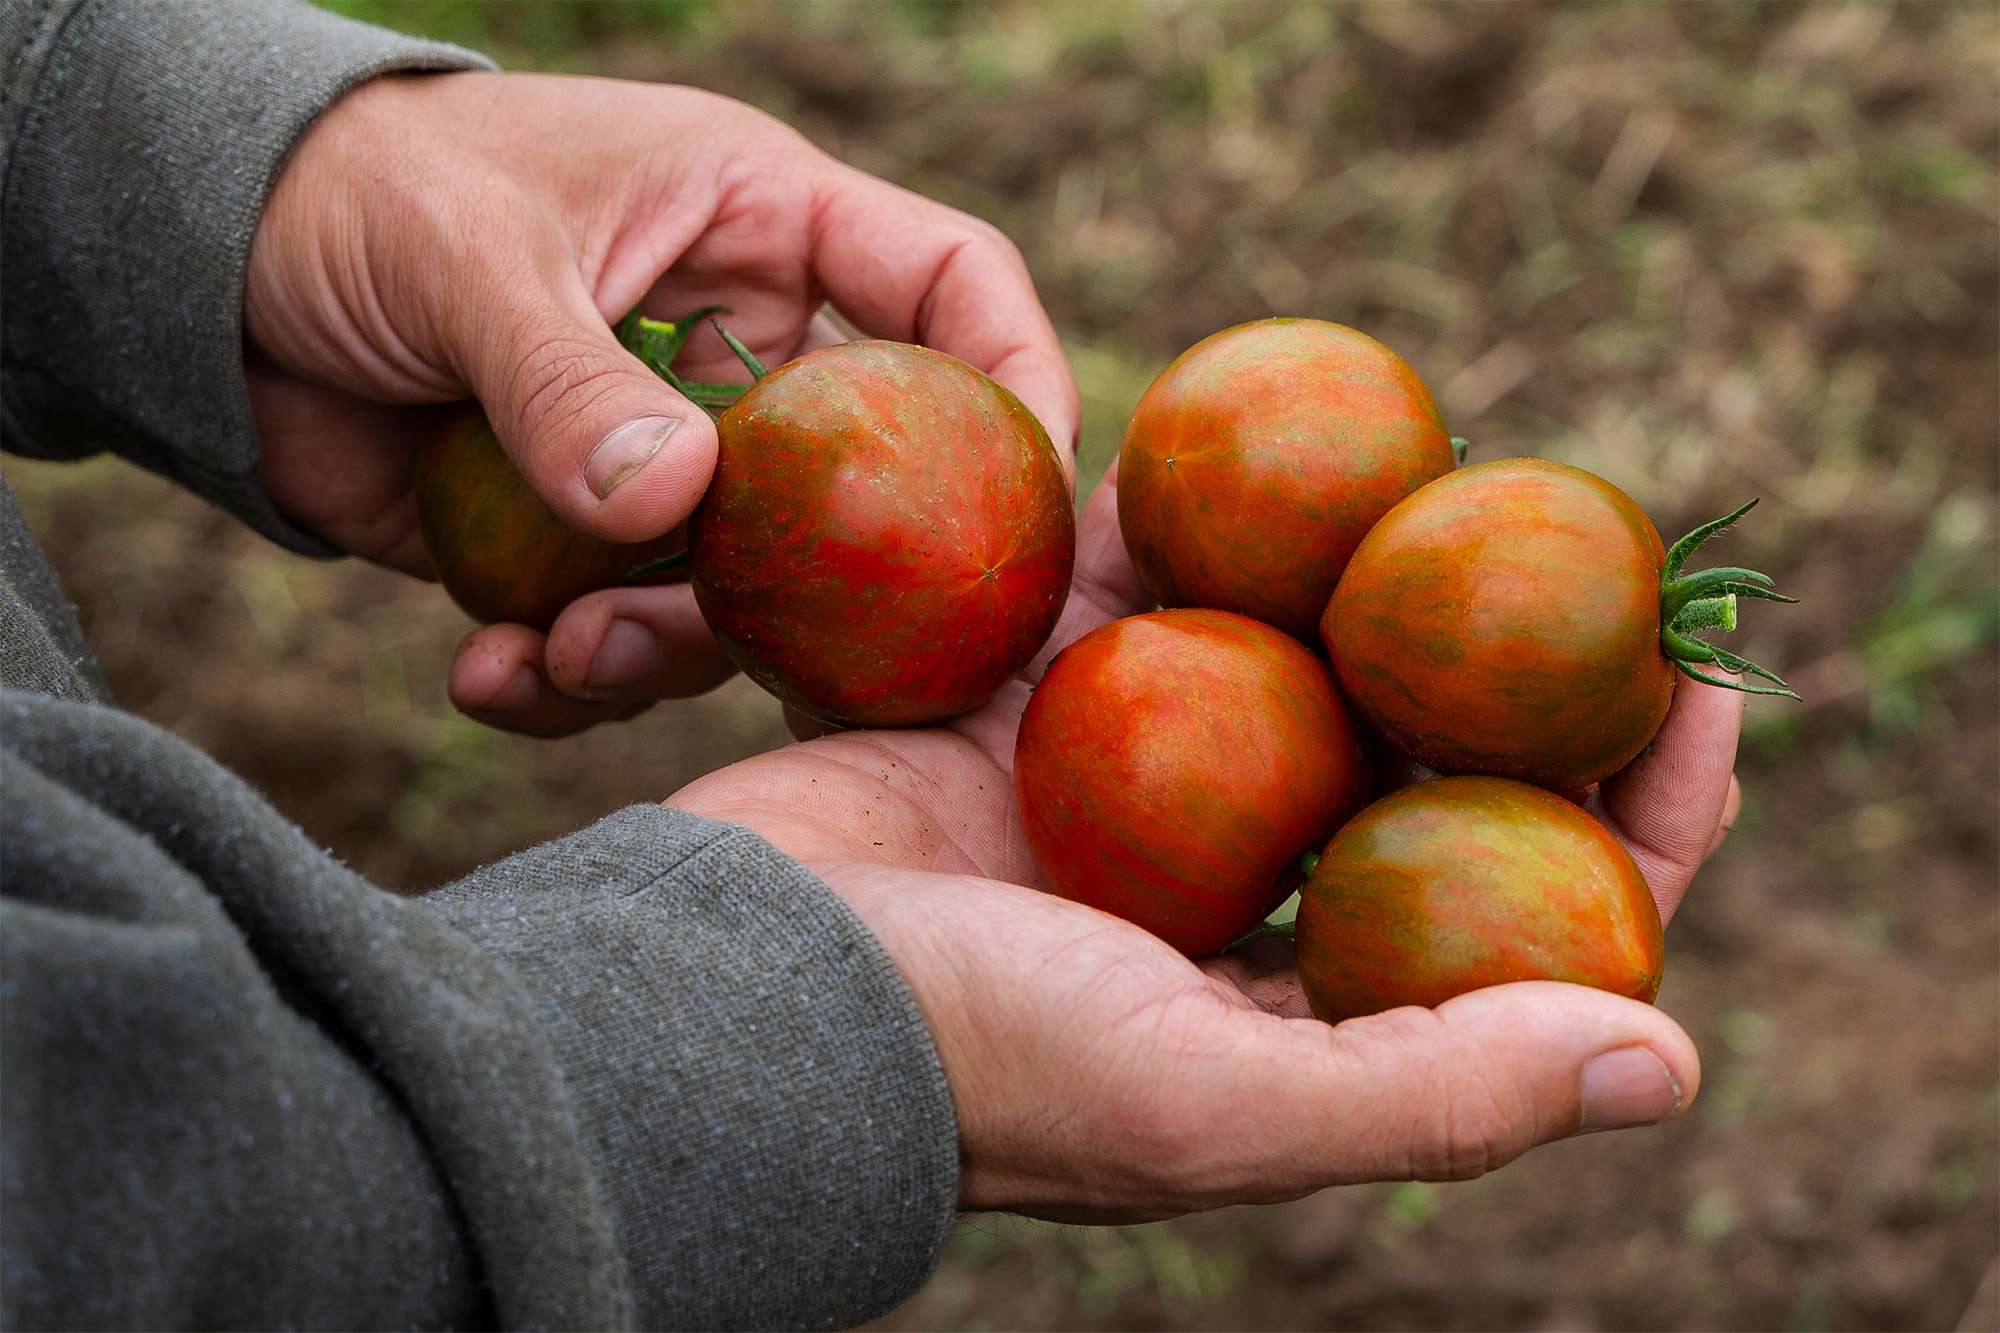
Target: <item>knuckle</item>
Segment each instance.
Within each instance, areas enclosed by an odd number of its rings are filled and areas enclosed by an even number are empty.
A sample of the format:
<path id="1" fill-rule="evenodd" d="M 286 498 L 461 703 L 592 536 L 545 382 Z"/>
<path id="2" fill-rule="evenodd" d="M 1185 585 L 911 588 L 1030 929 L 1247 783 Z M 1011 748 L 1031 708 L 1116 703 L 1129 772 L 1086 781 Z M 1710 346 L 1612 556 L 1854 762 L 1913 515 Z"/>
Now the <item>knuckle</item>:
<path id="1" fill-rule="evenodd" d="M 993 223 L 968 215 L 970 227 L 967 244 L 973 248 L 983 250 L 995 256 L 1010 266 L 1025 270 L 1026 265 L 1024 256 L 1013 239 Z"/>
<path id="2" fill-rule="evenodd" d="M 540 432 L 560 432 L 589 415 L 620 386 L 625 377 L 623 369 L 611 363 L 599 350 L 568 334 L 528 339 L 512 370 L 513 397 L 523 428 Z"/>
<path id="3" fill-rule="evenodd" d="M 1451 1086 L 1440 1088 L 1434 1102 L 1434 1117 L 1423 1139 L 1412 1149 L 1412 1173 L 1419 1179 L 1461 1181 L 1479 1178 L 1519 1153 L 1514 1146 L 1514 1118 L 1508 1105 L 1488 1078 L 1475 1072 L 1459 1078 Z"/>
<path id="4" fill-rule="evenodd" d="M 1387 1069 L 1400 1069 L 1404 1076 L 1382 1126 L 1381 1161 L 1399 1166 L 1402 1178 L 1458 1181 L 1478 1178 L 1519 1155 L 1528 1145 L 1523 1133 L 1532 1133 L 1532 1102 L 1480 1066 L 1478 1052 L 1464 1049 L 1463 1040 L 1437 1010 L 1407 1006 L 1339 1025 L 1332 1032 L 1345 1039 L 1345 1052 L 1357 1080 L 1380 1080 Z"/>

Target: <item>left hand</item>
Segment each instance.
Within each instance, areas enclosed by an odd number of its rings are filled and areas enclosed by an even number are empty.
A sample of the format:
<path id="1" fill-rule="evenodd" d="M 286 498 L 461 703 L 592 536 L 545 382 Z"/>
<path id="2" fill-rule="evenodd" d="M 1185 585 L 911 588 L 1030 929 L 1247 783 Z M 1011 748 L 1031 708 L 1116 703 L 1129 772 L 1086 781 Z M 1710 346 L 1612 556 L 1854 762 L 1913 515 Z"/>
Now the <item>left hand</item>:
<path id="1" fill-rule="evenodd" d="M 1061 623 L 1040 657 L 987 705 L 938 729 L 843 732 L 757 756 L 696 780 L 668 803 L 752 828 L 817 872 L 870 924 L 907 979 L 934 1034 L 960 1117 L 963 1205 L 1090 1221 L 1136 1220 L 1232 1203 L 1272 1201 L 1361 1180 L 1474 1176 L 1538 1144 L 1587 1129 L 1635 1124 L 1685 1109 L 1700 1080 L 1694 1047 L 1663 1012 L 1633 1000 L 1557 983 L 1517 983 L 1464 995 L 1434 1010 L 1402 1009 L 1329 1027 L 1309 1017 L 1288 941 L 1261 940 L 1236 953 L 1191 962 L 1139 928 L 1043 892 L 1012 803 L 1012 751 L 1020 714 L 1033 684 L 1059 648 L 1100 623 L 1150 607 L 1117 530 L 1115 471 L 1091 498 L 1080 525 L 1076 582 Z M 1683 683 L 1662 731 L 1642 758 L 1601 786 L 1590 806 L 1635 855 L 1666 920 L 1723 831 L 1743 696 Z"/>

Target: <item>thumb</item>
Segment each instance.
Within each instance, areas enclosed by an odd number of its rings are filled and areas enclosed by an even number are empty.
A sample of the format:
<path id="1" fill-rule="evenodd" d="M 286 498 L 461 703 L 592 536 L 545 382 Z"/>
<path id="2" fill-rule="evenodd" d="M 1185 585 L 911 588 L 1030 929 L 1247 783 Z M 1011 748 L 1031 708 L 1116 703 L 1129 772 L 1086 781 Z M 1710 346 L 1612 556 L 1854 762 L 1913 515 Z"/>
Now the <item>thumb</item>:
<path id="1" fill-rule="evenodd" d="M 1304 1020 L 1285 1024 L 1289 1039 L 1301 1045 L 1288 1080 L 1279 1061 L 1269 1066 L 1272 1087 L 1243 1090 L 1242 1107 L 1264 1106 L 1275 1131 L 1291 1138 L 1296 1160 L 1314 1178 L 1297 1182 L 1302 1188 L 1383 1179 L 1461 1180 L 1480 1176 L 1536 1146 L 1585 1131 L 1639 1126 L 1678 1115 L 1692 1101 L 1699 1084 L 1699 1059 L 1687 1035 L 1665 1013 L 1640 1002 L 1561 982 L 1522 982 L 1475 991 L 1433 1009 L 1402 1008 L 1328 1027 Z"/>
<path id="2" fill-rule="evenodd" d="M 466 376 L 513 462 L 540 498 L 571 526 L 609 541 L 636 542 L 658 537 L 686 518 L 701 498 L 714 468 L 717 444 L 714 424 L 705 411 L 677 393 L 619 343 L 602 315 L 579 285 L 515 282 L 502 298 L 482 305 L 482 319 L 460 339 Z"/>

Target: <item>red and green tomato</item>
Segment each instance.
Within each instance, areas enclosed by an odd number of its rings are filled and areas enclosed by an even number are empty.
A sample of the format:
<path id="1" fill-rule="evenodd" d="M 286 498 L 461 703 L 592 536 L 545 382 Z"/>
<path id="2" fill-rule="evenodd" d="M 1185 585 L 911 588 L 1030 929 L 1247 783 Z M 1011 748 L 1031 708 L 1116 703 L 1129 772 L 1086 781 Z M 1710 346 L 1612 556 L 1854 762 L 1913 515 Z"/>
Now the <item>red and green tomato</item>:
<path id="1" fill-rule="evenodd" d="M 1130 421 L 1119 461 L 1119 518 L 1126 546 L 1149 592 L 1165 607 L 1213 607 L 1252 616 L 1315 644 L 1318 621 L 1350 557 L 1371 527 L 1403 497 L 1454 467 L 1453 445 L 1430 392 L 1410 366 L 1381 343 L 1351 328 L 1312 319 L 1267 319 L 1220 331 L 1182 353 L 1147 389 Z"/>
<path id="2" fill-rule="evenodd" d="M 1560 463 L 1521 459 L 1477 464 L 1432 481 L 1389 511 L 1358 547 L 1321 620 L 1321 634 L 1348 700 L 1396 747 L 1436 771 L 1509 777 L 1558 790 L 1583 789 L 1625 766 L 1652 740 L 1672 700 L 1676 669 L 1699 680 L 1754 692 L 1791 694 L 1774 675 L 1703 640 L 1700 632 L 1733 627 L 1737 595 L 1783 600 L 1756 571 L 1727 568 L 1683 576 L 1680 565 L 1698 545 L 1745 511 L 1699 528 L 1668 553 L 1648 516 L 1623 491 L 1593 474 Z M 1701 667 L 1708 662 L 1777 682 L 1776 690 L 1713 676 Z"/>
<path id="3" fill-rule="evenodd" d="M 608 542 L 571 529 L 536 496 L 505 454 L 484 415 L 474 406 L 457 413 L 420 462 L 416 489 L 421 530 L 441 582 L 456 602 L 478 621 L 521 623 L 546 631 L 566 605 L 585 594 L 614 586 L 671 582 L 688 578 L 685 564 L 634 576 L 634 571 L 685 552 L 686 530 L 680 526 L 652 541 L 630 544 Z"/>
<path id="4" fill-rule="evenodd" d="M 843 725 L 898 726 L 938 721 L 978 706 L 1034 656 L 1053 628 L 1067 597 L 1074 556 L 1074 517 L 1062 464 L 1040 423 L 1011 392 L 959 360 L 923 347 L 865 340 L 816 350 L 765 375 L 721 415 L 715 476 L 688 526 L 693 586 L 701 610 L 729 656 L 757 683 L 806 714 Z"/>
<path id="5" fill-rule="evenodd" d="M 1017 801 L 1029 848 L 1053 892 L 1137 923 L 1190 956 L 1213 954 L 1256 925 L 1296 887 L 1295 864 L 1366 800 L 1369 777 L 1356 736 L 1326 665 L 1296 640 L 1260 622 L 1223 611 L 1166 610 L 1119 620 L 1092 631 L 1060 652 L 1035 690 L 1021 720 L 1014 762 Z"/>
<path id="6" fill-rule="evenodd" d="M 1662 922 L 1640 870 L 1612 834 L 1578 806 L 1536 787 L 1497 778 L 1459 777 L 1417 782 L 1375 802 L 1345 824 L 1324 848 L 1303 889 L 1294 930 L 1300 978 L 1314 1014 L 1331 1022 L 1406 1005 L 1433 1006 L 1474 989 L 1526 979 L 1573 982 L 1650 1002 L 1658 992 L 1663 964 Z"/>

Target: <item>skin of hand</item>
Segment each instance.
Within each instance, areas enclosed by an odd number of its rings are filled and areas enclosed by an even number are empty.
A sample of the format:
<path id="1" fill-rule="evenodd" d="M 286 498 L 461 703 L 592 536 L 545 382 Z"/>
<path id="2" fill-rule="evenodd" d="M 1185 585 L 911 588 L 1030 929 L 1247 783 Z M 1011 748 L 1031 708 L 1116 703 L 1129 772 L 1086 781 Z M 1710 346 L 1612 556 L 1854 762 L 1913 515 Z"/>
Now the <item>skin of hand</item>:
<path id="1" fill-rule="evenodd" d="M 550 508 L 579 529 L 610 540 L 648 540 L 682 521 L 700 498 L 715 462 L 715 424 L 619 346 L 610 325 L 635 306 L 662 318 L 712 303 L 729 307 L 729 327 L 772 366 L 839 337 L 819 312 L 828 301 L 867 335 L 923 343 L 958 356 L 1013 389 L 1045 425 L 1070 470 L 1079 411 L 1075 385 L 1019 253 L 994 227 L 838 163 L 776 120 L 731 99 L 671 86 L 521 74 L 386 75 L 338 99 L 301 139 L 276 181 L 252 241 L 245 293 L 246 369 L 261 442 L 260 477 L 284 514 L 346 551 L 422 576 L 432 572 L 417 526 L 412 484 L 419 455 L 442 421 L 436 405 L 476 397 L 515 464 Z M 537 734 L 562 734 L 718 685 L 731 671 L 682 585 L 600 591 L 568 606 L 546 637 L 522 625 L 486 626 L 464 640 L 449 676 L 453 701 L 484 721 Z M 742 369 L 716 336 L 697 334 L 678 367 L 692 378 L 741 381 Z"/>
<path id="2" fill-rule="evenodd" d="M 1263 939 L 1225 956 L 1194 963 L 1135 926 L 1027 886 L 1039 883 L 1012 800 L 1012 752 L 1020 714 L 1034 682 L 1058 649 L 1100 623 L 1150 607 L 1116 530 L 1115 471 L 1088 501 L 1080 529 L 1076 584 L 1059 628 L 1037 660 L 985 707 L 939 729 L 836 733 L 755 757 L 696 780 L 667 803 L 752 828 L 815 870 L 872 926 L 906 977 L 934 1035 L 959 1116 L 962 1206 L 1015 1211 L 1071 1222 L 1133 1222 L 1231 1204 L 1293 1199 L 1332 1185 L 1378 1180 L 1474 1178 L 1539 1144 L 1587 1131 L 1649 1123 L 1683 1112 L 1698 1090 L 1699 1062 L 1690 1038 L 1660 1009 L 1608 993 L 1559 983 L 1522 982 L 1469 993 L 1435 1009 L 1405 1008 L 1329 1026 L 1308 1016 L 1289 941 Z M 1684 683 L 1650 750 L 1588 797 L 1588 806 L 1638 859 L 1664 920 L 1672 915 L 1697 868 L 1721 842 L 1739 799 L 1732 773 L 1743 695 Z"/>

